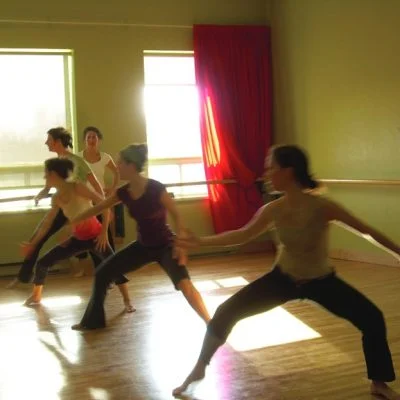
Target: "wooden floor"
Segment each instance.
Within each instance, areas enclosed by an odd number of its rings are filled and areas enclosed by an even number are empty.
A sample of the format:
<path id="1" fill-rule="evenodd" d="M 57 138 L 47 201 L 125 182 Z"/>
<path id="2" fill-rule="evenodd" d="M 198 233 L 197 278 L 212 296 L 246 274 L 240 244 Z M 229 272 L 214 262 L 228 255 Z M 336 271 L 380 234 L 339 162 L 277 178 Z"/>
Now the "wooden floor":
<path id="1" fill-rule="evenodd" d="M 0 400 L 40 399 L 45 400 L 112 400 L 159 400 L 172 399 L 171 391 L 186 376 L 197 357 L 205 330 L 204 325 L 157 266 L 152 265 L 130 275 L 130 289 L 137 311 L 134 315 L 121 313 L 122 305 L 117 288 L 108 295 L 106 307 L 109 326 L 103 330 L 84 333 L 72 331 L 69 326 L 79 321 L 90 293 L 91 277 L 73 278 L 66 275 L 49 277 L 44 294 L 44 306 L 28 308 L 21 305 L 31 287 L 0 291 Z M 373 399 L 368 390 L 359 332 L 348 323 L 333 316 L 311 303 L 295 302 L 257 317 L 246 320 L 237 325 L 229 338 L 229 342 L 218 351 L 208 370 L 206 378 L 188 393 L 186 399 L 209 400 L 230 400 L 257 399 L 280 400 L 322 399 L 327 400 L 358 399 Z M 269 269 L 272 256 L 261 254 L 211 257 L 192 260 L 190 267 L 193 280 L 199 288 L 211 310 L 244 284 L 244 280 L 251 281 Z M 370 297 L 385 312 L 394 364 L 400 365 L 400 269 L 395 268 L 335 260 L 339 274 Z M 9 282 L 4 278 L 0 283 L 3 288 Z M 395 382 L 392 387 L 400 390 L 400 383 Z"/>

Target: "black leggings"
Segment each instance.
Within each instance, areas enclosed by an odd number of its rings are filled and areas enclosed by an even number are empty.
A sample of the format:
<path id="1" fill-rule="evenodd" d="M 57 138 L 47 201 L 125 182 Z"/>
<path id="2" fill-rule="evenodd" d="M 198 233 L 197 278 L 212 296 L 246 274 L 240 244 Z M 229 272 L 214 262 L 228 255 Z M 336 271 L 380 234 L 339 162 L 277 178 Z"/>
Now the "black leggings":
<path id="1" fill-rule="evenodd" d="M 30 256 L 25 258 L 21 266 L 17 276 L 17 279 L 22 282 L 26 283 L 30 281 L 32 277 L 34 267 L 36 263 L 41 249 L 48 239 L 61 229 L 65 224 L 67 220 L 62 211 L 63 210 L 59 210 L 49 230 L 46 234 L 36 246 L 34 250 Z M 38 230 L 43 222 L 43 219 L 37 227 L 36 231 Z"/>
<path id="2" fill-rule="evenodd" d="M 112 250 L 109 246 L 104 252 L 99 252 L 96 248 L 96 244 L 95 239 L 85 240 L 80 240 L 74 237 L 71 237 L 64 243 L 53 248 L 38 261 L 35 272 L 34 280 L 34 284 L 42 286 L 48 273 L 49 268 L 61 260 L 67 259 L 83 251 L 89 251 L 95 253 L 98 259 L 103 260 L 114 254 Z M 128 282 L 128 280 L 123 274 L 116 275 L 114 280 L 117 285 Z M 99 266 L 100 264 L 95 264 L 95 268 Z"/>
<path id="3" fill-rule="evenodd" d="M 137 270 L 143 266 L 152 262 L 158 262 L 163 269 L 168 275 L 177 290 L 179 282 L 184 279 L 190 279 L 186 267 L 178 264 L 177 260 L 173 258 L 171 245 L 156 247 L 146 247 L 136 241 L 130 244 L 107 259 L 100 265 L 96 271 L 93 286 L 92 294 L 81 322 L 82 326 L 90 329 L 105 327 L 106 323 L 104 307 L 104 303 L 109 283 L 114 279 L 117 274 L 123 274 L 128 272 Z"/>
<path id="4" fill-rule="evenodd" d="M 289 277 L 281 272 L 280 267 L 275 267 L 273 271 L 263 276 L 242 289 L 219 306 L 208 326 L 208 331 L 224 342 L 225 342 L 231 330 L 238 321 L 256 314 L 267 311 L 288 301 L 296 299 L 309 299 L 319 304 L 332 313 L 347 320 L 360 330 L 362 334 L 362 341 L 365 359 L 367 365 L 368 379 L 386 382 L 394 381 L 395 375 L 392 360 L 386 337 L 386 329 L 383 314 L 368 298 L 339 278 L 334 273 L 321 279 L 315 279 L 304 284 L 299 285 Z M 210 359 L 203 359 L 207 364 Z"/>

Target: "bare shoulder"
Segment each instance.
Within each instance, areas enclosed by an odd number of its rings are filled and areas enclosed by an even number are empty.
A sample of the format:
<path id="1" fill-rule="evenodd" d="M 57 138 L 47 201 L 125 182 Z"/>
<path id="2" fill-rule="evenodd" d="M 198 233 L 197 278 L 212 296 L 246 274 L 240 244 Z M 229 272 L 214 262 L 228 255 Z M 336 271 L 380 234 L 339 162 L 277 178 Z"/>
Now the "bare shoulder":
<path id="1" fill-rule="evenodd" d="M 275 218 L 274 217 L 279 211 L 282 207 L 284 202 L 284 200 L 282 196 L 281 198 L 271 201 L 266 204 L 259 209 L 259 213 L 264 217 L 270 220 Z"/>
<path id="2" fill-rule="evenodd" d="M 333 221 L 339 219 L 342 214 L 345 210 L 344 209 L 339 203 L 332 199 L 328 197 L 324 196 L 318 196 L 318 202 L 321 206 L 327 220 L 328 221 Z"/>
<path id="3" fill-rule="evenodd" d="M 284 202 L 285 202 L 284 196 L 267 203 L 265 206 L 269 211 L 269 212 L 273 213 L 278 211 L 284 206 Z"/>

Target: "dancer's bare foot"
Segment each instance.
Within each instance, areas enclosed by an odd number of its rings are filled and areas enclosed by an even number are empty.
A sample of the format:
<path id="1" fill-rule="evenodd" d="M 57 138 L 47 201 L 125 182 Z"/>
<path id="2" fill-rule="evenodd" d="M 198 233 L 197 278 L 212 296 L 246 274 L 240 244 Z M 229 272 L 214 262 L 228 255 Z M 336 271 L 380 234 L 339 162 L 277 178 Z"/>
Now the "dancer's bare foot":
<path id="1" fill-rule="evenodd" d="M 32 294 L 32 295 L 28 297 L 28 298 L 24 303 L 25 306 L 30 306 L 39 305 L 41 302 L 41 297 L 35 296 L 37 295 Z"/>
<path id="2" fill-rule="evenodd" d="M 378 396 L 387 400 L 400 400 L 400 394 L 395 391 L 388 386 L 385 382 L 381 382 L 373 381 L 371 384 L 371 394 Z"/>
<path id="3" fill-rule="evenodd" d="M 132 313 L 136 311 L 136 308 L 129 302 L 125 302 L 125 311 L 128 313 Z"/>
<path id="4" fill-rule="evenodd" d="M 197 363 L 193 370 L 192 371 L 185 380 L 182 385 L 176 388 L 172 391 L 173 396 L 178 396 L 182 394 L 187 388 L 190 384 L 196 381 L 203 379 L 205 375 L 205 367 L 204 363 L 200 362 L 197 362 Z"/>

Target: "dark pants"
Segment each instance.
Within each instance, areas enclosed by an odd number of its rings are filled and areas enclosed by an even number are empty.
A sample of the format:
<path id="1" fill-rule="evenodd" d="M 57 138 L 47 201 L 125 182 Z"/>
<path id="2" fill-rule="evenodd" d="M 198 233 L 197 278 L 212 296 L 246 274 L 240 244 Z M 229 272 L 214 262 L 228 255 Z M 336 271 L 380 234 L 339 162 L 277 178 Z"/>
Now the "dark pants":
<path id="1" fill-rule="evenodd" d="M 225 342 L 231 330 L 238 321 L 256 314 L 267 311 L 288 301 L 296 299 L 309 299 L 319 304 L 332 313 L 351 322 L 362 334 L 362 341 L 365 359 L 367 365 L 368 379 L 389 382 L 395 380 L 395 374 L 386 336 L 386 329 L 383 314 L 368 298 L 339 278 L 334 273 L 321 279 L 316 279 L 300 285 L 298 285 L 277 267 L 272 271 L 242 289 L 218 307 L 217 311 L 208 326 L 209 332 Z M 210 360 L 202 360 L 208 364 Z"/>
<path id="2" fill-rule="evenodd" d="M 91 297 L 81 322 L 81 326 L 92 329 L 105 327 L 106 323 L 104 307 L 104 303 L 109 283 L 114 279 L 117 274 L 124 274 L 128 272 L 137 270 L 143 266 L 152 262 L 158 262 L 163 269 L 168 274 L 176 289 L 179 282 L 183 279 L 189 279 L 189 275 L 185 266 L 178 264 L 177 260 L 173 258 L 171 245 L 156 247 L 146 247 L 138 242 L 134 242 L 129 245 L 105 260 L 96 270 Z"/>
<path id="3" fill-rule="evenodd" d="M 85 240 L 80 240 L 74 237 L 72 237 L 64 243 L 53 248 L 40 259 L 37 264 L 33 283 L 42 286 L 48 273 L 49 268 L 58 262 L 69 258 L 83 251 L 89 251 L 94 253 L 99 260 L 104 260 L 114 253 L 110 247 L 103 252 L 99 252 L 96 248 L 96 244 L 95 239 Z M 114 280 L 116 284 L 126 283 L 128 280 L 123 274 L 116 275 Z M 95 264 L 95 268 L 101 265 L 100 264 Z"/>
<path id="4" fill-rule="evenodd" d="M 22 282 L 26 283 L 30 281 L 32 277 L 34 267 L 38 258 L 41 249 L 48 239 L 61 229 L 65 224 L 67 220 L 62 211 L 63 210 L 59 210 L 48 232 L 36 246 L 33 252 L 30 256 L 25 258 L 21 266 L 17 276 L 17 279 Z M 36 229 L 36 232 L 39 228 L 43 221 L 42 220 Z"/>

